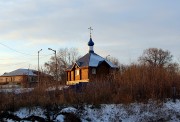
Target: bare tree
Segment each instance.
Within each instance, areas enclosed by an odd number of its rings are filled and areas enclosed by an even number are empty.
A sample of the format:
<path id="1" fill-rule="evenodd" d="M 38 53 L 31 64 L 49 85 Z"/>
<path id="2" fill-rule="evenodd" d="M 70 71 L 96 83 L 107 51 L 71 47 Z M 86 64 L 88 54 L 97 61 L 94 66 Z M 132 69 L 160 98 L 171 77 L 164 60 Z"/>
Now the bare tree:
<path id="1" fill-rule="evenodd" d="M 164 50 L 156 48 L 150 48 L 145 50 L 144 49 L 143 55 L 139 57 L 139 61 L 142 63 L 147 64 L 151 66 L 159 66 L 164 67 L 162 66 L 167 66 L 171 63 L 173 55 L 172 57 L 171 53 L 167 50 Z"/>
<path id="2" fill-rule="evenodd" d="M 111 62 L 115 65 L 119 67 L 120 66 L 120 62 L 119 61 L 116 57 L 108 56 L 107 55 L 106 59 Z"/>
<path id="3" fill-rule="evenodd" d="M 69 48 L 71 49 L 66 48 L 63 48 L 59 49 L 59 50 L 57 54 L 57 70 L 58 80 L 65 81 L 66 77 L 65 71 L 68 66 L 72 65 L 72 63 L 76 61 L 80 56 L 79 55 L 78 49 L 76 48 Z M 56 69 L 55 69 L 56 67 L 55 56 L 53 56 L 49 59 L 51 60 L 49 61 L 44 64 L 46 72 L 46 73 L 50 74 L 54 76 L 56 76 L 56 71 L 55 73 Z"/>

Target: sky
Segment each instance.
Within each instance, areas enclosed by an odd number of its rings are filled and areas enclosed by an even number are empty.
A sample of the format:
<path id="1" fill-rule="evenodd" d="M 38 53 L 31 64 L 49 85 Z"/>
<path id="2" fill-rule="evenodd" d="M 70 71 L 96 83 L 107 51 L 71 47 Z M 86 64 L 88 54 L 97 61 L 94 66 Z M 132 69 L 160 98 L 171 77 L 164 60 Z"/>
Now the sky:
<path id="1" fill-rule="evenodd" d="M 180 0 L 0 0 L 0 75 L 5 72 L 9 72 L 21 68 L 26 68 L 37 69 L 38 62 L 37 58 L 38 50 L 43 49 L 40 53 L 40 67 L 54 55 L 52 51 L 48 50 L 48 47 L 58 51 L 61 48 L 69 48 L 73 47 L 78 48 L 78 50 L 82 56 L 88 52 L 88 48 L 87 44 L 89 40 L 89 29 L 90 25 L 93 29 L 92 34 L 92 38 L 95 44 L 94 47 L 95 52 L 103 57 L 109 55 L 118 59 L 123 64 L 129 64 L 137 61 L 138 57 L 142 55 L 143 51 L 148 48 L 160 48 L 165 50 L 169 50 L 174 57 L 174 61 L 179 62 L 180 54 L 179 48 L 180 42 Z"/>

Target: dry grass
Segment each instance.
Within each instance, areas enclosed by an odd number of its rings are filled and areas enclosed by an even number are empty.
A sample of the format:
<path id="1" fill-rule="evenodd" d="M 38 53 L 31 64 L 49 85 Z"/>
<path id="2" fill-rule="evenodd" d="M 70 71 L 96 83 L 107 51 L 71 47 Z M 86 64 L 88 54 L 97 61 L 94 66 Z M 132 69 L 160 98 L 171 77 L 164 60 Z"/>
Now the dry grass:
<path id="1" fill-rule="evenodd" d="M 58 90 L 52 91 L 45 90 L 51 86 L 57 86 L 57 84 L 53 84 L 49 82 L 42 83 L 38 86 L 31 92 L 19 94 L 7 93 L 0 93 L 0 111 L 7 110 L 11 110 L 13 111 L 21 107 L 28 107 L 30 108 L 34 106 L 39 106 L 43 107 L 66 104 L 84 104 L 119 103 L 130 103 L 135 101 L 144 102 L 148 101 L 150 99 L 159 100 L 163 101 L 167 98 L 172 98 L 172 86 L 176 86 L 177 95 L 180 91 L 180 76 L 178 72 L 172 68 L 149 67 L 141 65 L 136 65 L 132 64 L 131 66 L 126 66 L 121 67 L 118 71 L 108 77 L 104 78 L 98 80 L 88 84 L 80 89 L 68 89 L 61 91 Z"/>

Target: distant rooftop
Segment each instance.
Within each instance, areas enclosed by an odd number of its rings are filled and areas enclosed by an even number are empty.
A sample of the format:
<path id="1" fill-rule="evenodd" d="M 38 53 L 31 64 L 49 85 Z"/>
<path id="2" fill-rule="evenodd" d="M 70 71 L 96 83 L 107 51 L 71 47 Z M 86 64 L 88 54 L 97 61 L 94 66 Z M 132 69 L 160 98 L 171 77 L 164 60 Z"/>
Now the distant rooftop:
<path id="1" fill-rule="evenodd" d="M 38 75 L 34 72 L 38 72 L 36 70 L 28 69 L 18 69 L 11 72 L 7 73 L 5 73 L 2 75 L 0 76 L 16 76 L 27 75 L 32 76 L 36 76 Z"/>

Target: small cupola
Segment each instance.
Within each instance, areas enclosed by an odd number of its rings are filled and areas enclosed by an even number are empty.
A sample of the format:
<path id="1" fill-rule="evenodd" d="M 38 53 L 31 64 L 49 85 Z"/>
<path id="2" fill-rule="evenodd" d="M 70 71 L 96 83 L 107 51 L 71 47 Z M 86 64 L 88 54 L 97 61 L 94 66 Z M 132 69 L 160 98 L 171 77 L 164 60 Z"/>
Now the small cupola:
<path id="1" fill-rule="evenodd" d="M 89 53 L 94 53 L 94 48 L 93 50 L 94 43 L 92 39 L 91 32 L 93 29 L 91 27 L 87 29 L 91 30 L 90 31 L 90 39 L 88 43 L 89 49 Z"/>
<path id="2" fill-rule="evenodd" d="M 88 46 L 94 46 L 94 41 L 93 43 L 91 36 L 90 39 L 88 43 Z"/>
<path id="3" fill-rule="evenodd" d="M 94 45 L 94 41 L 93 43 L 91 36 L 90 39 L 88 43 L 89 49 L 89 53 L 94 53 L 93 47 Z"/>

